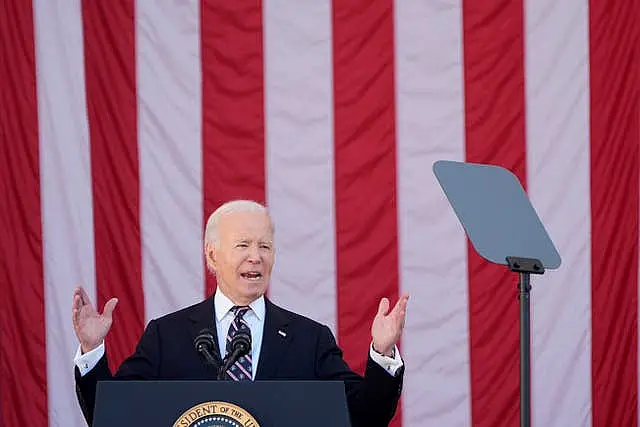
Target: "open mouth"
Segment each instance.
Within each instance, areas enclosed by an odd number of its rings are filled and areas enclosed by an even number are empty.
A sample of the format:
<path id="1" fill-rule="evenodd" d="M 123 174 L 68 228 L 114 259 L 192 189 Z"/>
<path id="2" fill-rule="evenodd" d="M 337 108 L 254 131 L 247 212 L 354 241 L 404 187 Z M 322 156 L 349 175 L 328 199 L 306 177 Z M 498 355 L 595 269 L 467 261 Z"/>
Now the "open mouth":
<path id="1" fill-rule="evenodd" d="M 255 281 L 259 280 L 262 278 L 262 274 L 259 272 L 253 271 L 251 271 L 249 272 L 240 273 L 242 277 L 248 280 Z"/>

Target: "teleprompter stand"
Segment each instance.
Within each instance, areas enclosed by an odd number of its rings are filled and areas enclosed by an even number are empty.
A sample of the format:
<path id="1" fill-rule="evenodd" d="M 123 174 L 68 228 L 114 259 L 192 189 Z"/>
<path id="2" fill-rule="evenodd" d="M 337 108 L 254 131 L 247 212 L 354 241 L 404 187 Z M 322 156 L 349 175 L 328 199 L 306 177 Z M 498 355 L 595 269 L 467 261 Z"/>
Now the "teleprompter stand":
<path id="1" fill-rule="evenodd" d="M 530 413 L 531 391 L 530 386 L 531 382 L 530 377 L 530 332 L 531 328 L 530 323 L 530 290 L 531 292 L 530 277 L 531 274 L 544 274 L 544 268 L 539 260 L 527 258 L 513 257 L 506 257 L 510 270 L 519 274 L 518 289 L 518 295 L 520 310 L 520 382 L 521 427 L 529 427 L 531 418 Z"/>
<path id="2" fill-rule="evenodd" d="M 505 265 L 513 272 L 519 275 L 517 294 L 520 308 L 520 427 L 529 427 L 531 423 L 531 408 L 530 347 L 531 339 L 530 308 L 531 274 L 544 274 L 546 269 L 557 269 L 560 265 L 561 259 L 549 236 L 516 176 L 504 168 L 497 166 L 443 160 L 435 162 L 433 167 L 436 177 L 476 252 L 489 262 Z"/>

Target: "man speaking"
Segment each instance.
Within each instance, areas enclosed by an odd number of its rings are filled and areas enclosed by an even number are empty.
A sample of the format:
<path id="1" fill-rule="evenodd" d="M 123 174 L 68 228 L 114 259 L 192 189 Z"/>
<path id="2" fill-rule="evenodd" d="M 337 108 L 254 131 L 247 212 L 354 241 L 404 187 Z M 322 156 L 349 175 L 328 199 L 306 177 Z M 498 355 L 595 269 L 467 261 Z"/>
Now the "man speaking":
<path id="1" fill-rule="evenodd" d="M 404 294 L 390 311 L 389 299 L 383 298 L 372 323 L 370 348 L 364 377 L 357 374 L 348 367 L 329 328 L 312 320 L 279 307 L 264 296 L 268 286 L 275 256 L 273 224 L 266 207 L 252 201 L 237 200 L 224 204 L 209 217 L 205 228 L 204 245 L 207 267 L 216 276 L 217 286 L 215 294 L 199 303 L 149 322 L 133 354 L 124 361 L 115 374 L 110 372 L 103 342 L 110 328 L 117 299 L 113 298 L 106 303 L 102 315 L 93 307 L 84 289 L 80 287 L 74 291 L 72 310 L 73 326 L 80 344 L 75 359 L 76 390 L 81 408 L 88 423 L 92 425 L 97 381 L 113 379 L 146 380 L 167 380 L 222 379 L 237 381 L 288 379 L 309 380 L 343 380 L 352 426 L 387 426 L 396 410 L 401 391 L 404 367 L 396 345 L 401 336 L 404 325 L 408 295 Z M 211 369 L 210 364 L 217 365 L 219 372 Z"/>

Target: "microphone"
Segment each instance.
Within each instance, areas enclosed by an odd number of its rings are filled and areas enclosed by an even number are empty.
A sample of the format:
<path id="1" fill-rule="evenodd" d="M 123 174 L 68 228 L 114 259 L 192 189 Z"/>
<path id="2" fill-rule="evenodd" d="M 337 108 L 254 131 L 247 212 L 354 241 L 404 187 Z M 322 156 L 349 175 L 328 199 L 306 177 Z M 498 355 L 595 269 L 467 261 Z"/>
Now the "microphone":
<path id="1" fill-rule="evenodd" d="M 206 363 L 215 367 L 218 367 L 219 363 L 213 355 L 214 354 L 214 340 L 213 335 L 209 329 L 204 329 L 194 338 L 194 346 L 196 350 L 204 359 Z"/>
<path id="2" fill-rule="evenodd" d="M 222 368 L 219 372 L 218 376 L 218 380 L 223 380 L 226 372 L 238 359 L 247 354 L 248 354 L 251 348 L 251 336 L 244 332 L 238 332 L 233 338 L 231 342 L 231 350 L 225 359 Z"/>

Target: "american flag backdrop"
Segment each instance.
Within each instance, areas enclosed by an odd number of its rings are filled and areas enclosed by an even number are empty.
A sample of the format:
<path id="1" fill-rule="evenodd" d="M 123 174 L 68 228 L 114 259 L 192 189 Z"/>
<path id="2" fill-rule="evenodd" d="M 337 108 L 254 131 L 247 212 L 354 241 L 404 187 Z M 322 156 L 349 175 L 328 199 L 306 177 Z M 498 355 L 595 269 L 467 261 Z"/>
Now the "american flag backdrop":
<path id="1" fill-rule="evenodd" d="M 275 302 L 331 326 L 353 369 L 363 371 L 372 320 L 380 297 L 410 292 L 407 324 L 399 347 L 406 365 L 404 391 L 393 426 L 434 426 L 515 427 L 519 425 L 519 386 L 517 278 L 504 267 L 487 264 L 471 248 L 431 169 L 435 160 L 448 159 L 503 165 L 518 175 L 564 260 L 559 270 L 532 277 L 532 420 L 535 427 L 638 426 L 638 255 L 640 104 L 640 2 L 636 0 L 263 0 L 0 0 L 0 426 L 84 426 L 74 392 L 72 360 L 78 345 L 70 322 L 73 287 L 83 283 L 101 311 L 108 298 L 119 297 L 107 346 L 114 368 L 132 351 L 147 321 L 210 295 L 214 284 L 205 272 L 202 250 L 203 221 L 222 201 L 248 197 L 268 204 L 276 224 L 276 267 L 268 295 Z"/>

